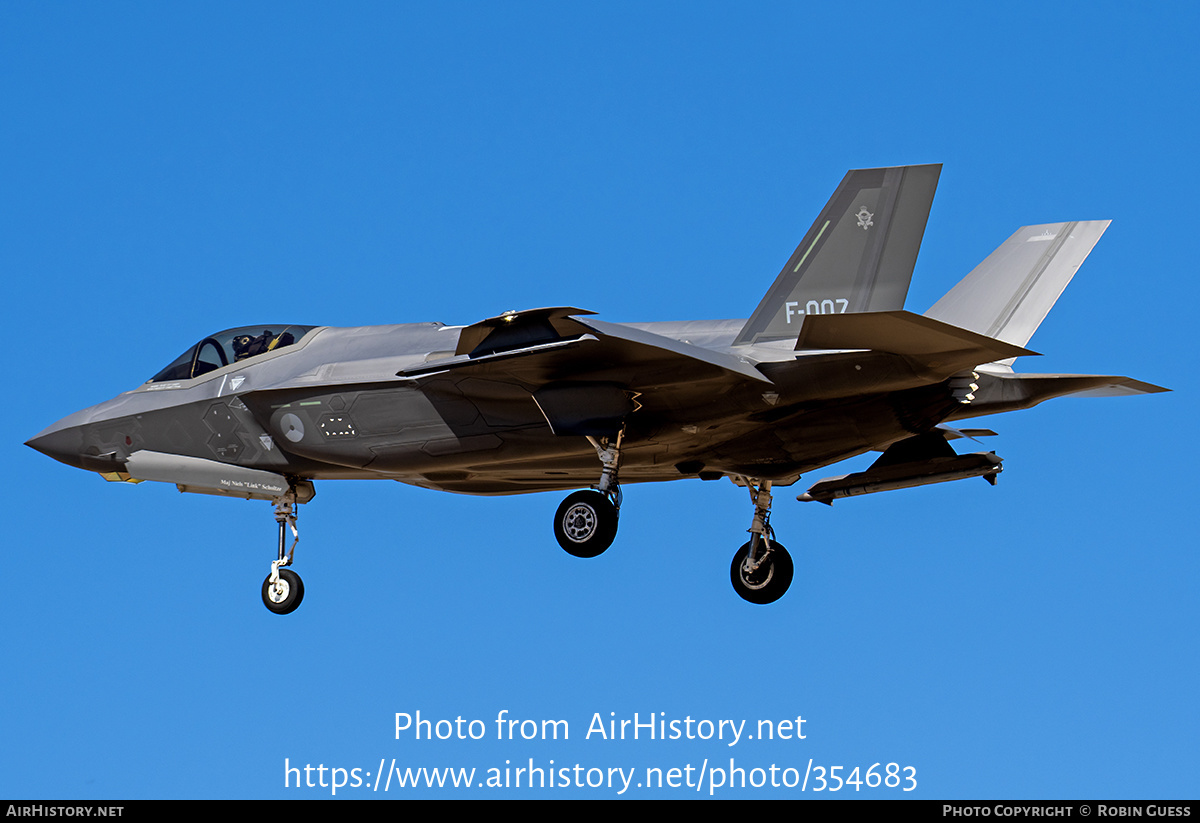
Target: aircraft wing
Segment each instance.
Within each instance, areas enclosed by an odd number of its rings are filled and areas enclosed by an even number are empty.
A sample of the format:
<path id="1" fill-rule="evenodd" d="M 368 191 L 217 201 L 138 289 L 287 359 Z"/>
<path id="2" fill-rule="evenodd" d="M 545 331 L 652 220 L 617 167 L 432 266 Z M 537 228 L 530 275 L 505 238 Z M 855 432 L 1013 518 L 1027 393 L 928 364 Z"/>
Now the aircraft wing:
<path id="1" fill-rule="evenodd" d="M 489 392 L 488 383 L 519 387 L 531 396 L 556 434 L 606 436 L 615 433 L 624 417 L 635 408 L 645 408 L 647 417 L 671 413 L 673 408 L 696 407 L 737 387 L 773 385 L 767 376 L 740 358 L 631 327 L 578 317 L 590 313 L 569 306 L 510 313 L 463 328 L 455 354 L 399 371 L 396 376 L 417 381 L 426 391 L 437 391 L 438 385 L 451 384 L 468 395 Z"/>
<path id="2" fill-rule="evenodd" d="M 750 364 L 733 356 L 624 325 L 577 317 L 593 313 L 570 307 L 556 307 L 509 313 L 463 328 L 454 357 L 441 358 L 396 373 L 400 377 L 419 378 L 452 372 L 477 375 L 504 375 L 536 384 L 559 380 L 601 379 L 630 384 L 631 390 L 646 385 L 725 377 L 770 384 L 770 380 Z"/>

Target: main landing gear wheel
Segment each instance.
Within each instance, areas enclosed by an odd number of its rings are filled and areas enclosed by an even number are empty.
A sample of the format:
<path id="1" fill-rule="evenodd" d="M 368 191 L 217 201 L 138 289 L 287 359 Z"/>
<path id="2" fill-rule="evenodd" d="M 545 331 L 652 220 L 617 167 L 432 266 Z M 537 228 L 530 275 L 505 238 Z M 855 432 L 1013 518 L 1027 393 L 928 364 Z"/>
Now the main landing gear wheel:
<path id="1" fill-rule="evenodd" d="M 304 593 L 303 583 L 299 575 L 289 569 L 281 568 L 278 572 L 278 578 L 273 584 L 270 575 L 265 579 L 262 588 L 262 598 L 265 606 L 271 611 L 277 614 L 288 614 L 295 610 L 301 603 Z"/>
<path id="2" fill-rule="evenodd" d="M 554 533 L 561 547 L 571 555 L 583 558 L 595 557 L 604 552 L 615 539 L 618 523 L 618 509 L 605 493 L 595 490 L 583 490 L 569 495 L 558 508 L 554 522 Z"/>
<path id="3" fill-rule="evenodd" d="M 746 601 L 757 604 L 768 604 L 774 602 L 784 595 L 792 582 L 794 571 L 793 561 L 784 547 L 776 541 L 770 541 L 770 551 L 763 556 L 760 544 L 760 560 L 755 569 L 750 567 L 749 559 L 750 541 L 743 545 L 734 556 L 731 566 L 731 580 L 736 593 Z"/>

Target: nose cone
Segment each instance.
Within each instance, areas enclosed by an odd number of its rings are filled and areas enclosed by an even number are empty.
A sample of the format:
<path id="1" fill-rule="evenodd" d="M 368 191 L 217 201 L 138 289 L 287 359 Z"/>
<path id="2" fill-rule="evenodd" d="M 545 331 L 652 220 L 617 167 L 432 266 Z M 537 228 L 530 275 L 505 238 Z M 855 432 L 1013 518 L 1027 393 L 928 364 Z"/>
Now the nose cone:
<path id="1" fill-rule="evenodd" d="M 123 470 L 123 464 L 128 455 L 124 447 L 129 441 L 128 435 L 104 424 L 112 421 L 125 398 L 120 396 L 109 401 L 74 413 L 56 422 L 26 442 L 28 446 L 56 460 L 76 468 L 103 473 Z"/>
<path id="2" fill-rule="evenodd" d="M 82 455 L 83 444 L 82 431 L 79 426 L 70 426 L 62 427 L 52 426 L 26 442 L 26 445 L 54 459 L 74 467 L 83 468 Z"/>

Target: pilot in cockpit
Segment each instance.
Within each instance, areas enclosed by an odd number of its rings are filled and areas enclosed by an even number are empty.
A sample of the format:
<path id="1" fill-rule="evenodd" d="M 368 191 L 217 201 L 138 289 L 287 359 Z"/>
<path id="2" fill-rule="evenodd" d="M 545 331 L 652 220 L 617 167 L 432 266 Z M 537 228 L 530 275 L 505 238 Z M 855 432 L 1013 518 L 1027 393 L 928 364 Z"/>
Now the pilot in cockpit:
<path id="1" fill-rule="evenodd" d="M 262 334 L 256 337 L 244 334 L 234 337 L 231 342 L 235 355 L 235 362 L 292 344 L 295 339 L 291 332 L 286 331 L 277 337 L 269 330 L 264 330 Z"/>
<path id="2" fill-rule="evenodd" d="M 248 349 L 254 339 L 249 335 L 243 334 L 232 337 L 231 344 L 235 357 L 235 362 L 240 361 L 250 356 Z"/>

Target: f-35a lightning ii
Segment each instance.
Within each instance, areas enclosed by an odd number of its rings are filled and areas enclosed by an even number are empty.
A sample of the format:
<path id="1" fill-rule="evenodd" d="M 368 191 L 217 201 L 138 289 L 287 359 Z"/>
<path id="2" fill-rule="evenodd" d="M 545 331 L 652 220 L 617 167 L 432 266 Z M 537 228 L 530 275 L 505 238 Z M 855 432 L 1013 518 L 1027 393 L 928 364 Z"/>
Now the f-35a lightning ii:
<path id="1" fill-rule="evenodd" d="M 261 590 L 271 612 L 291 613 L 304 596 L 286 539 L 298 506 L 314 498 L 314 480 L 379 477 L 444 491 L 486 495 L 574 489 L 554 513 L 553 530 L 563 550 L 589 558 L 604 552 L 617 533 L 622 483 L 727 477 L 749 490 L 753 510 L 749 540 L 733 556 L 730 578 L 739 596 L 753 603 L 772 603 L 785 593 L 793 577 L 793 562 L 770 525 L 773 486 L 790 486 L 804 473 L 873 449 L 883 454 L 864 472 L 818 481 L 797 499 L 831 504 L 837 498 L 972 477 L 994 482 L 1003 465 L 993 452 L 957 454 L 948 441 L 995 433 L 946 425 L 1074 394 L 1115 395 L 1165 391 L 1127 377 L 1015 373 L 1011 365 L 1056 300 L 1109 224 L 1104 220 L 1021 227 L 925 314 L 902 309 L 940 172 L 939 164 L 849 171 L 749 319 L 615 324 L 575 307 L 556 307 L 507 312 L 464 327 L 431 323 L 349 328 L 265 324 L 207 335 L 135 390 L 66 417 L 27 442 L 38 451 L 113 481 L 174 483 L 182 491 L 273 501 L 278 529 L 278 555 Z"/>

